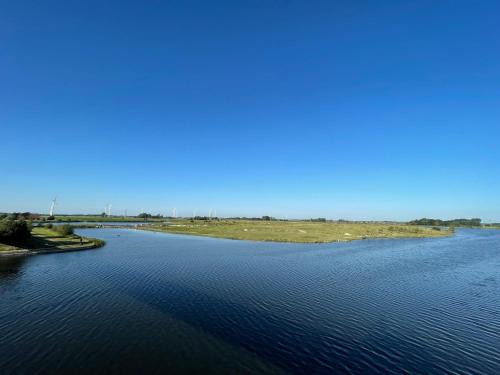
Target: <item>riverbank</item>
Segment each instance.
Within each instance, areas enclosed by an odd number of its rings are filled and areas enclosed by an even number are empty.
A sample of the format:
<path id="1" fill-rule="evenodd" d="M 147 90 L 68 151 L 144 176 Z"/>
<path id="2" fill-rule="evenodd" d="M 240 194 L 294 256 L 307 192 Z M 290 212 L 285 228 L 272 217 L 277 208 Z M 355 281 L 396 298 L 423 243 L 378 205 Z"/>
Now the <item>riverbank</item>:
<path id="1" fill-rule="evenodd" d="M 15 244 L 13 245 L 0 243 L 0 256 L 33 255 L 38 254 L 66 252 L 79 251 L 93 249 L 101 247 L 105 245 L 104 241 L 99 239 L 82 237 L 75 235 L 63 235 L 49 228 L 36 227 L 32 229 L 31 238 L 21 244 Z"/>
<path id="2" fill-rule="evenodd" d="M 454 233 L 453 229 L 433 227 L 433 228 L 402 224 L 353 223 L 295 221 L 263 221 L 241 220 L 215 220 L 211 221 L 193 220 L 176 220 L 170 223 L 141 225 L 135 228 L 143 230 L 231 239 L 244 240 L 301 243 L 313 243 L 346 242 L 356 240 L 374 238 L 421 238 L 450 236 Z"/>

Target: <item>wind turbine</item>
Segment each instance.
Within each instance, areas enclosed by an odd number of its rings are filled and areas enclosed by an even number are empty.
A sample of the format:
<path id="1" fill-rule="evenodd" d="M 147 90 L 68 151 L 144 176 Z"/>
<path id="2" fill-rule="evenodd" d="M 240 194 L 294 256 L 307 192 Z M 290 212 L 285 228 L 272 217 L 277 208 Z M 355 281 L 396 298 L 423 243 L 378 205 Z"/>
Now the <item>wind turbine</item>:
<path id="1" fill-rule="evenodd" d="M 178 209 L 174 208 L 172 210 L 172 217 L 175 218 L 177 217 L 177 210 Z"/>
<path id="2" fill-rule="evenodd" d="M 57 195 L 52 201 L 49 213 L 49 216 L 53 216 L 54 210 L 54 208 L 56 203 Z"/>

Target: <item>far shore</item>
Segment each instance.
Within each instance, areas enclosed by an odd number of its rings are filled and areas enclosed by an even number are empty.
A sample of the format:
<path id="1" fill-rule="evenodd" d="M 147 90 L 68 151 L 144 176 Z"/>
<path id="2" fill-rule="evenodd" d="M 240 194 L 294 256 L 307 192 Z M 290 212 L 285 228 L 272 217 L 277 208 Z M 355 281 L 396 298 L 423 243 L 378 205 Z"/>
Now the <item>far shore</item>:
<path id="1" fill-rule="evenodd" d="M 67 216 L 75 223 L 70 226 L 75 229 L 94 228 L 119 228 L 218 238 L 225 239 L 267 242 L 298 243 L 321 243 L 346 242 L 369 239 L 436 238 L 452 236 L 458 227 L 412 225 L 404 223 L 378 222 L 352 222 L 317 220 L 280 220 L 222 219 L 218 218 L 210 219 L 166 218 L 161 221 L 157 219 L 153 222 L 143 222 L 138 218 L 129 217 L 124 220 L 117 218 L 111 220 L 94 216 L 86 223 L 87 216 Z M 8 244 L 0 243 L 0 256 L 16 256 L 79 251 L 93 249 L 104 246 L 105 242 L 99 239 L 82 237 L 73 234 L 65 236 L 50 228 L 50 222 L 38 222 L 33 229 L 29 241 L 22 244 Z M 473 227 L 479 229 L 500 229 L 497 225 L 482 225 Z M 67 221 L 58 219 L 54 224 Z"/>
<path id="2" fill-rule="evenodd" d="M 434 227 L 426 227 L 403 224 L 356 223 L 321 222 L 301 221 L 282 221 L 222 220 L 200 220 L 178 219 L 168 223 L 159 223 L 139 225 L 136 229 L 159 232 L 203 236 L 228 239 L 296 243 L 319 243 L 342 242 L 374 238 L 430 238 L 450 236 L 454 234 L 454 228 Z"/>

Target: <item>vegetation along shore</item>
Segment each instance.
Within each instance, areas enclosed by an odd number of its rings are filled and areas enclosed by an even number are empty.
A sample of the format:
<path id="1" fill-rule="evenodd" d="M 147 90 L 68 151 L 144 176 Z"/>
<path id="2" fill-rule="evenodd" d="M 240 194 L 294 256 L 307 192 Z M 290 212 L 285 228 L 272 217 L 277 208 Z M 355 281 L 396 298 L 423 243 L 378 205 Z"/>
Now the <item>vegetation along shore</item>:
<path id="1" fill-rule="evenodd" d="M 499 224 L 483 224 L 479 218 L 446 220 L 424 218 L 406 223 L 394 222 L 356 222 L 341 220 L 333 221 L 322 218 L 306 220 L 281 220 L 268 216 L 256 218 L 231 218 L 225 219 L 210 217 L 175 218 L 143 213 L 137 216 L 72 215 L 47 216 L 29 213 L 16 213 L 12 214 L 0 214 L 0 254 L 30 253 L 80 250 L 99 247 L 105 243 L 100 240 L 73 235 L 73 228 L 120 227 L 152 231 L 240 240 L 304 243 L 344 242 L 372 238 L 414 238 L 443 237 L 452 235 L 456 227 L 489 228 L 500 228 Z M 131 223 L 138 224 L 131 227 Z M 69 222 L 76 223 L 70 226 Z"/>
<path id="2" fill-rule="evenodd" d="M 23 220 L 17 220 L 11 217 L 7 217 L 0 220 L 0 256 L 15 255 L 30 255 L 46 253 L 66 252 L 84 250 L 97 248 L 102 246 L 106 243 L 99 239 L 83 237 L 73 234 L 73 228 L 69 225 L 64 225 L 54 226 L 51 224 L 40 225 L 33 227 L 30 223 Z"/>
<path id="3" fill-rule="evenodd" d="M 403 224 L 369 223 L 345 223 L 321 221 L 290 221 L 268 220 L 198 220 L 179 219 L 166 223 L 155 223 L 138 226 L 139 229 L 146 230 L 172 233 L 204 236 L 231 239 L 280 242 L 313 243 L 340 242 L 372 238 L 418 238 L 451 236 L 454 232 L 453 228 L 435 227 L 426 227 Z"/>

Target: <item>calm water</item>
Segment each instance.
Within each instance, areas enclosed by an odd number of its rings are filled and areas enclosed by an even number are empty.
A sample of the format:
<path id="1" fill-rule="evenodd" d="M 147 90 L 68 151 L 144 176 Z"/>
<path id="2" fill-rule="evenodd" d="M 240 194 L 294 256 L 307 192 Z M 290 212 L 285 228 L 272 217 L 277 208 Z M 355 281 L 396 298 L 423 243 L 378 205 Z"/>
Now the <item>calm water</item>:
<path id="1" fill-rule="evenodd" d="M 111 222 L 106 221 L 98 222 L 80 221 L 78 222 L 54 222 L 51 224 L 56 225 L 72 224 L 75 225 L 105 225 L 109 226 L 113 225 L 118 226 L 130 226 L 141 225 L 149 223 L 150 222 L 144 221 L 132 222 L 117 222 L 109 221 Z M 47 223 L 42 223 L 45 224 Z"/>
<path id="2" fill-rule="evenodd" d="M 443 239 L 373 240 L 345 244 L 303 245 L 244 242 L 143 232 L 123 229 L 92 230 L 81 231 L 82 234 L 107 239 L 107 247 L 91 251 L 0 260 L 0 370 L 1 374 L 50 372 L 93 373 L 281 373 L 417 373 L 500 374 L 500 231 L 460 230 L 456 237 Z"/>

